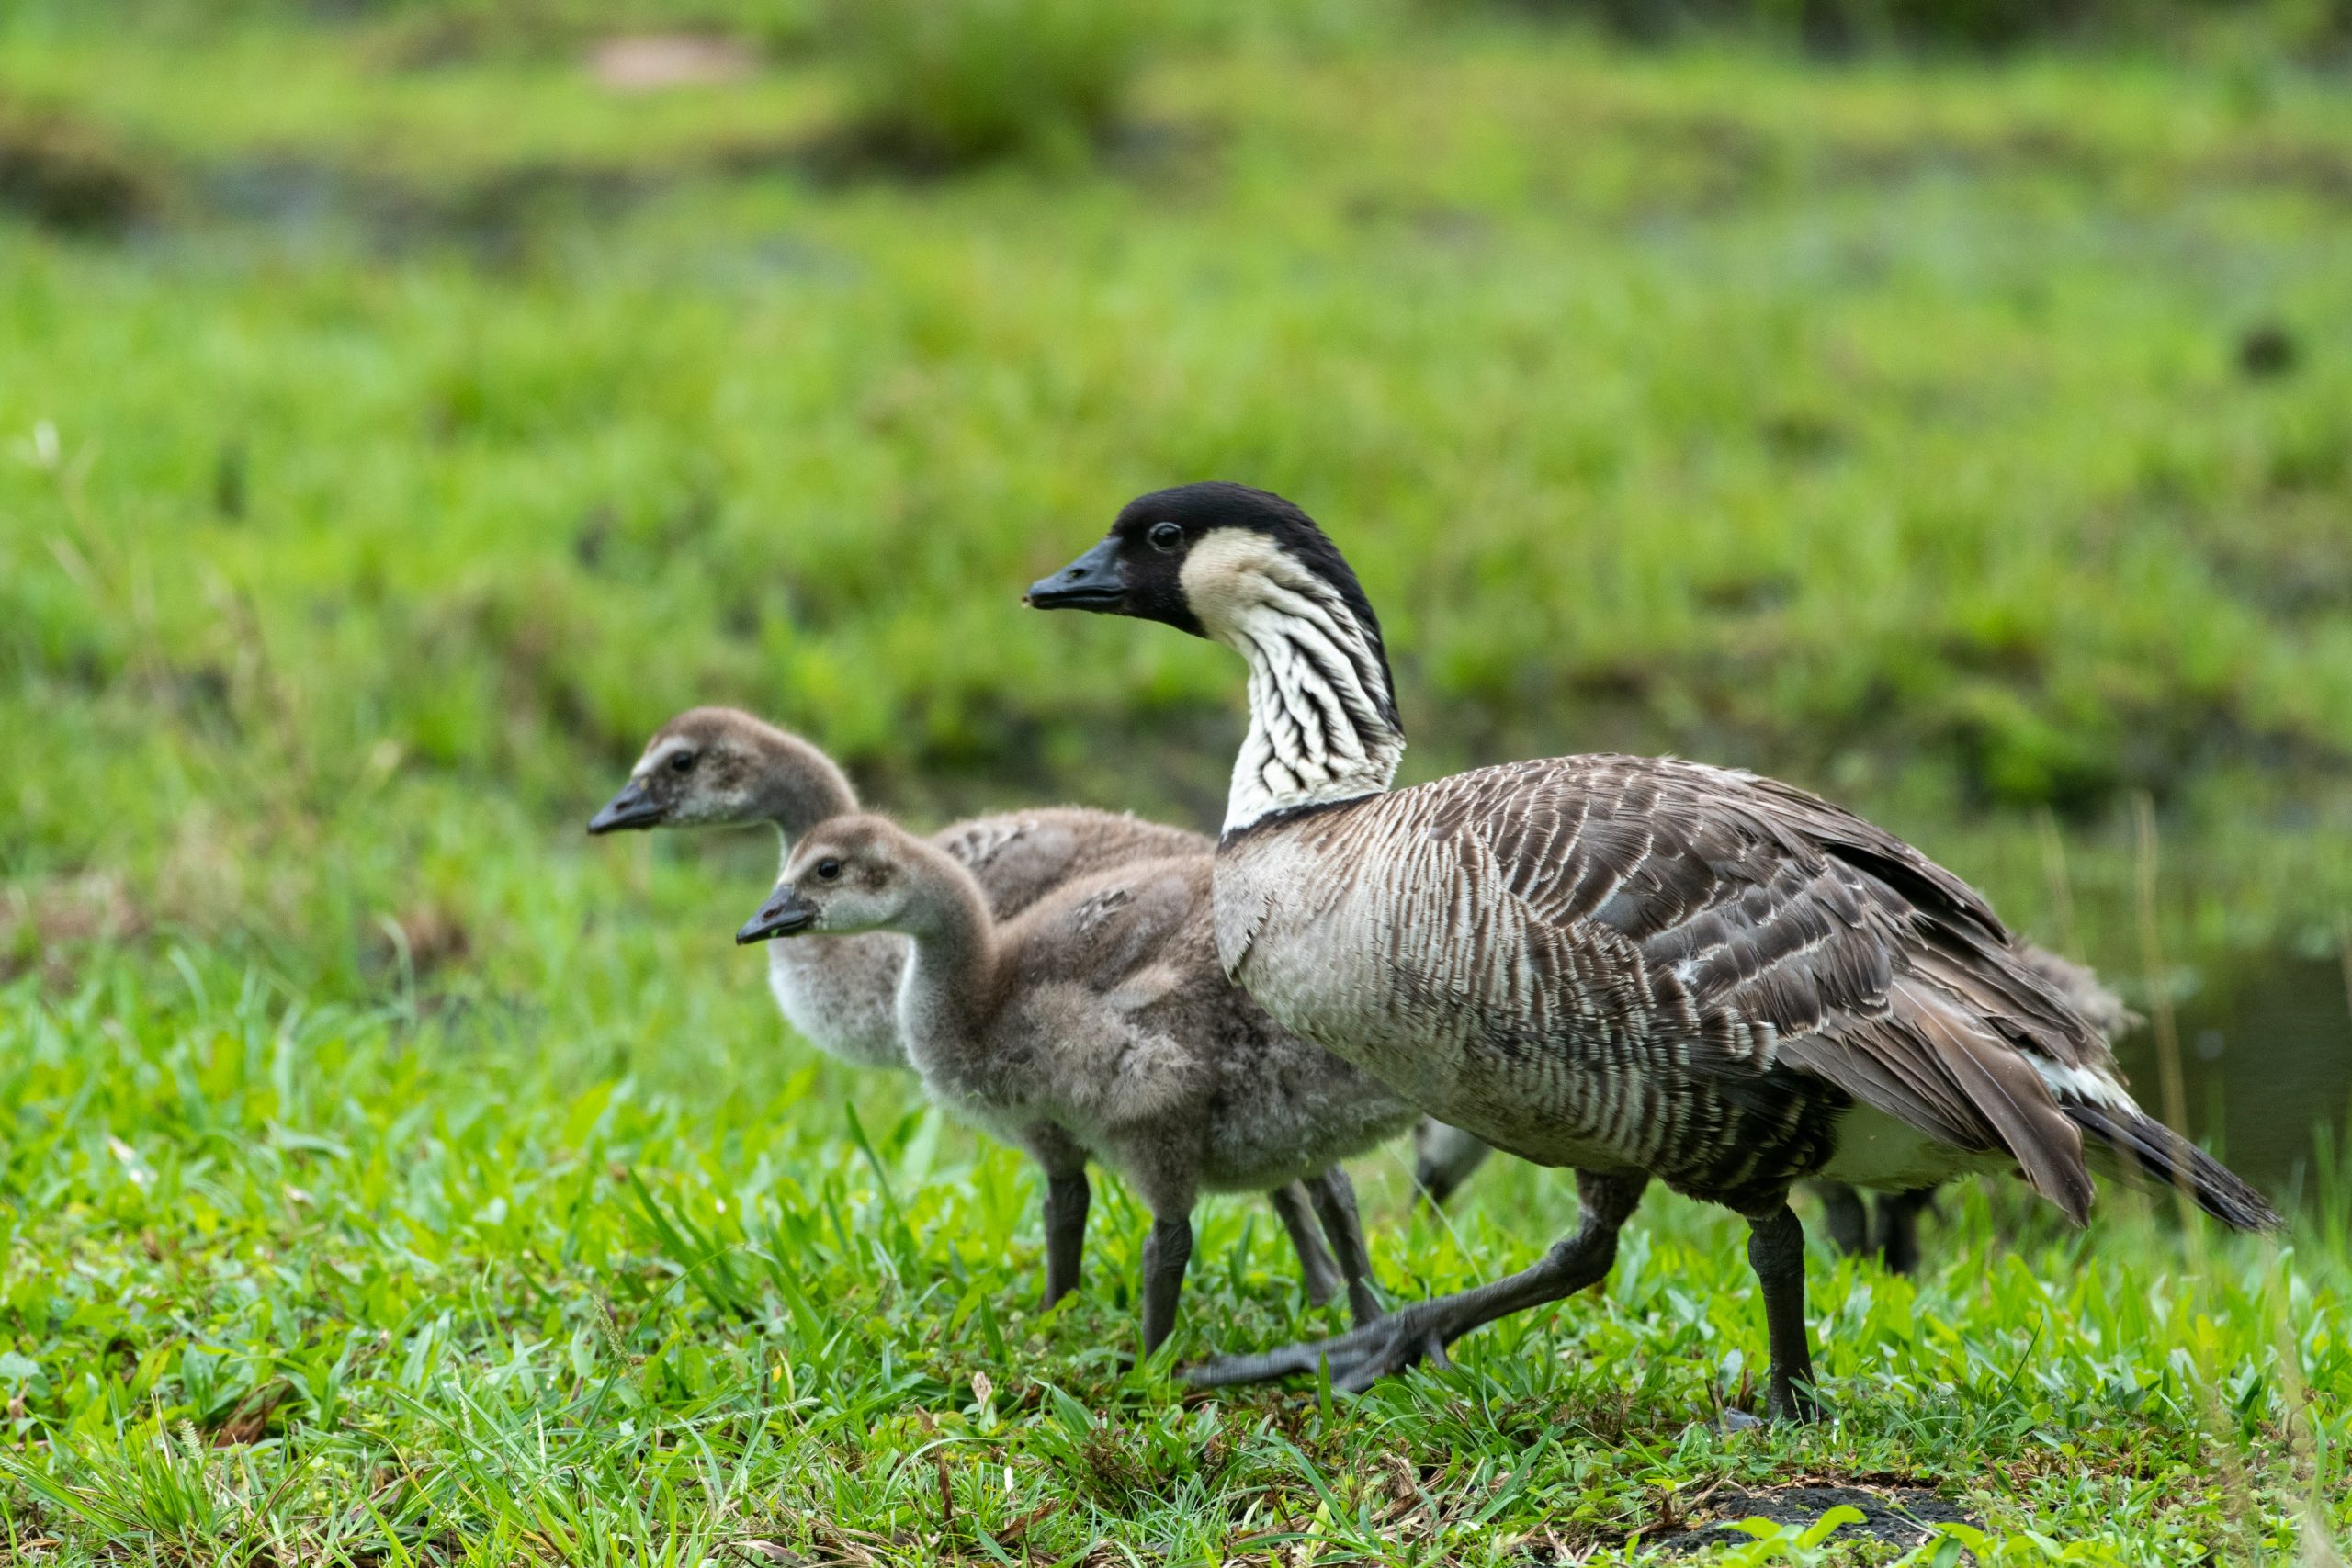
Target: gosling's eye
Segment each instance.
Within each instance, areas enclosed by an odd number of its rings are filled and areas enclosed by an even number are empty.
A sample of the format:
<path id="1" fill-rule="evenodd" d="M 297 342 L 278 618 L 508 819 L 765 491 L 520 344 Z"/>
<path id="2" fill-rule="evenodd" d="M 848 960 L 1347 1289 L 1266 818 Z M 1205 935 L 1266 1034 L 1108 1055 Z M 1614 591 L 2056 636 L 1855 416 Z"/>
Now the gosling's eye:
<path id="1" fill-rule="evenodd" d="M 699 754 L 692 751 L 680 751 L 672 756 L 669 766 L 673 773 L 684 774 L 690 772 L 695 767 Z"/>
<path id="2" fill-rule="evenodd" d="M 1154 525 L 1148 533 L 1149 543 L 1161 551 L 1174 551 L 1182 541 L 1183 532 L 1180 525 L 1169 521 L 1163 521 Z"/>
<path id="3" fill-rule="evenodd" d="M 818 862 L 814 868 L 815 874 L 820 880 L 830 882 L 838 879 L 842 870 L 842 864 L 838 859 L 828 857 Z"/>

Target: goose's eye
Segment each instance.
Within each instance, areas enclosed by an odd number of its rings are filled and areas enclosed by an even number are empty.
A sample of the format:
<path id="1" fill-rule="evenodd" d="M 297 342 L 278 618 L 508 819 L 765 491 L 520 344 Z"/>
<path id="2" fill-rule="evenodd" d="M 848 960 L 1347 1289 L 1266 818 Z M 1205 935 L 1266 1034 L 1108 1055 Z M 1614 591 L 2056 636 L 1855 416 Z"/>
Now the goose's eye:
<path id="1" fill-rule="evenodd" d="M 698 760 L 698 754 L 692 751 L 681 751 L 673 755 L 668 765 L 673 773 L 683 774 L 691 772 L 695 767 Z"/>
<path id="2" fill-rule="evenodd" d="M 828 857 L 818 862 L 814 868 L 815 874 L 820 880 L 830 882 L 838 879 L 842 870 L 842 864 L 838 859 Z"/>
<path id="3" fill-rule="evenodd" d="M 1160 551 L 1174 551 L 1182 541 L 1183 534 L 1182 527 L 1173 522 L 1164 521 L 1153 525 L 1148 536 L 1150 543 Z"/>

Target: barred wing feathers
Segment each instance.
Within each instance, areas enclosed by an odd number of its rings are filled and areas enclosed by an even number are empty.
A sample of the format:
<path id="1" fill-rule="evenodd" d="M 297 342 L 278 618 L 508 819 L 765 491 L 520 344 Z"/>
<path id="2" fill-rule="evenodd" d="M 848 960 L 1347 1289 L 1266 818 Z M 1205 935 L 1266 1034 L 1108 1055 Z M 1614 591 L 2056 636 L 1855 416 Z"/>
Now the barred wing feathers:
<path id="1" fill-rule="evenodd" d="M 1501 879 L 1514 907 L 1559 937 L 1524 949 L 1548 969 L 1534 984 L 1502 976 L 1518 993 L 1568 991 L 1584 1016 L 1613 1015 L 1645 1040 L 1659 1066 L 1730 1076 L 1784 1069 L 1809 1076 L 1963 1150 L 2008 1153 L 2036 1188 L 2080 1222 L 2093 1198 L 2078 1125 L 2060 1105 L 2034 1062 L 2103 1070 L 2109 1057 L 2092 1028 L 2033 967 L 1979 895 L 1898 839 L 1809 794 L 1752 775 L 1667 759 L 1591 755 L 1477 770 L 1388 797 L 1387 811 L 1406 802 L 1430 839 L 1466 834 L 1483 852 L 1464 861 Z M 1540 1034 L 1558 1013 L 1544 1006 L 1527 1021 Z"/>

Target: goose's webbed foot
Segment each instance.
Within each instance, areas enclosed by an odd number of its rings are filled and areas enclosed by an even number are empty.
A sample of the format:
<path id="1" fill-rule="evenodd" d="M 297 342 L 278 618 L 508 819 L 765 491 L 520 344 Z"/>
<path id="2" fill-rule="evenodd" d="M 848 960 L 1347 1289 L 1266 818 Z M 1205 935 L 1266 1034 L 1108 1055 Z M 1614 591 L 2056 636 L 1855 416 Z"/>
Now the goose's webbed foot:
<path id="1" fill-rule="evenodd" d="M 1219 1358 L 1187 1371 L 1185 1379 L 1195 1386 L 1215 1387 L 1313 1373 L 1327 1361 L 1333 1388 L 1359 1393 L 1381 1378 L 1425 1359 L 1442 1367 L 1449 1364 L 1445 1349 L 1455 1338 L 1486 1323 L 1567 1295 L 1604 1279 L 1613 1260 L 1618 1232 L 1636 1204 L 1646 1179 L 1642 1176 L 1578 1172 L 1582 1213 L 1578 1229 L 1526 1270 L 1468 1291 L 1408 1305 L 1341 1336 L 1265 1352 Z"/>
<path id="2" fill-rule="evenodd" d="M 1441 1367 L 1450 1365 L 1445 1348 L 1447 1338 L 1424 1309 L 1461 1299 L 1446 1298 L 1444 1302 L 1415 1303 L 1336 1337 L 1291 1345 L 1272 1351 L 1220 1357 L 1184 1372 L 1185 1381 L 1195 1387 L 1216 1387 L 1313 1374 L 1328 1360 L 1332 1387 L 1348 1393 L 1362 1392 L 1382 1377 L 1400 1372 L 1425 1359 Z"/>

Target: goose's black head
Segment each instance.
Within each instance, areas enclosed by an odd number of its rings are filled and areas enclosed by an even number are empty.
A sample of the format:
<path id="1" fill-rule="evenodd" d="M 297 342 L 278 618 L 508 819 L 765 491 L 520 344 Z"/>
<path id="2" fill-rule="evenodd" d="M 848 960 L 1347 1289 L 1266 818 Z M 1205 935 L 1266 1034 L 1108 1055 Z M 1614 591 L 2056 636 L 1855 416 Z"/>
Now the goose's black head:
<path id="1" fill-rule="evenodd" d="M 1033 607 L 1079 609 L 1159 621 L 1196 636 L 1231 641 L 1246 611 L 1308 599 L 1343 607 L 1385 673 L 1385 658 L 1378 621 L 1351 569 L 1319 526 L 1297 505 L 1273 493 L 1230 482 L 1202 482 L 1148 493 L 1125 505 L 1106 537 L 1069 565 L 1032 585 L 1024 598 Z"/>

